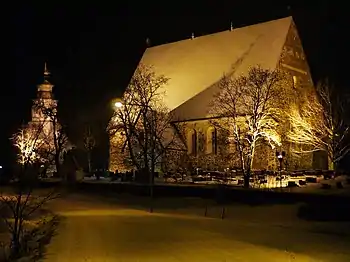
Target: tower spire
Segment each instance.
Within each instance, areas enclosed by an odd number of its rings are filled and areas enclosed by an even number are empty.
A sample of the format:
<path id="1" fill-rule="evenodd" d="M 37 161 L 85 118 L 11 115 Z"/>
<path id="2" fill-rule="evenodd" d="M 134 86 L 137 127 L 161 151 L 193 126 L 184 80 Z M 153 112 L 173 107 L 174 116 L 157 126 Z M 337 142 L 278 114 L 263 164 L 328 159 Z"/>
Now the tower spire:
<path id="1" fill-rule="evenodd" d="M 44 67 L 44 76 L 46 77 L 50 75 L 50 73 L 47 68 L 47 62 L 45 62 Z"/>

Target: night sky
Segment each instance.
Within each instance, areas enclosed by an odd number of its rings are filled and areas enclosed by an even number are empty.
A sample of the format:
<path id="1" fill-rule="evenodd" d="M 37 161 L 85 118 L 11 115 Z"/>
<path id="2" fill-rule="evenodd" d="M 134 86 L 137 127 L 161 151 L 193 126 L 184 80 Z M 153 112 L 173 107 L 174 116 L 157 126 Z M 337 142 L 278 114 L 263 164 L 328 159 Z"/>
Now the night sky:
<path id="1" fill-rule="evenodd" d="M 279 1 L 280 5 L 255 4 L 251 2 L 237 4 L 236 1 L 209 1 L 217 4 L 209 4 L 202 0 L 199 4 L 180 5 L 175 1 L 163 1 L 163 6 L 145 1 L 132 1 L 133 4 L 118 5 L 114 4 L 108 7 L 84 6 L 79 5 L 75 8 L 66 6 L 33 6 L 27 5 L 19 6 L 14 13 L 11 21 L 14 27 L 15 36 L 12 48 L 15 62 L 15 78 L 9 80 L 10 89 L 2 88 L 1 101 L 1 117 L 2 121 L 0 137 L 2 161 L 6 162 L 9 158 L 9 148 L 8 137 L 24 122 L 28 121 L 32 100 L 36 94 L 36 85 L 41 81 L 45 60 L 52 74 L 51 82 L 55 84 L 54 93 L 59 102 L 62 121 L 68 124 L 74 137 L 74 131 L 79 130 L 79 122 L 91 121 L 101 126 L 106 122 L 109 116 L 109 100 L 120 95 L 127 84 L 146 46 L 146 37 L 150 38 L 152 45 L 156 45 L 189 38 L 193 31 L 196 36 L 228 30 L 232 21 L 234 28 L 292 15 L 299 31 L 315 82 L 322 77 L 328 76 L 336 82 L 340 90 L 345 90 L 347 80 L 343 73 L 346 69 L 340 65 L 346 58 L 344 54 L 345 47 L 349 46 L 345 39 L 343 28 L 347 28 L 343 14 L 346 9 L 339 6 L 332 6 L 324 1 L 315 1 L 316 5 L 309 6 Z"/>

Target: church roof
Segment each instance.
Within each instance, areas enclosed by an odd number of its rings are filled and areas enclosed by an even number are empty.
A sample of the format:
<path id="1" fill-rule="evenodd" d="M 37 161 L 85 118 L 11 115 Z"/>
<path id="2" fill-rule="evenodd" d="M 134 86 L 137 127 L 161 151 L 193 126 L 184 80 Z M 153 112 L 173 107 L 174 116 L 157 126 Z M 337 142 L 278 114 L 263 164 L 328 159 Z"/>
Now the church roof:
<path id="1" fill-rule="evenodd" d="M 274 69 L 277 65 L 290 27 L 292 23 L 292 18 L 288 17 L 271 21 L 217 33 L 148 48 L 145 52 L 140 62 L 141 63 L 154 66 L 155 71 L 158 75 L 163 74 L 170 79 L 165 91 L 164 103 L 174 112 L 177 120 L 185 120 L 205 118 L 208 114 L 209 107 L 214 94 L 218 91 L 218 82 L 224 74 L 230 74 L 236 76 L 247 73 L 249 67 L 254 66 L 258 64 L 264 68 Z"/>

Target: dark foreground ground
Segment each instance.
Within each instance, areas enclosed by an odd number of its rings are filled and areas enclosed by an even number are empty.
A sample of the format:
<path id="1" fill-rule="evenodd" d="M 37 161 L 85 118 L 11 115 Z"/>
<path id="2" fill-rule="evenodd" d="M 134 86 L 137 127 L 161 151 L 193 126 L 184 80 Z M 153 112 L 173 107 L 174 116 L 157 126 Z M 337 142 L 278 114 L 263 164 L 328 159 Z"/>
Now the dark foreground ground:
<path id="1" fill-rule="evenodd" d="M 222 208 L 209 202 L 207 213 L 208 217 L 204 217 L 206 201 L 190 198 L 184 198 L 180 200 L 168 199 L 157 199 L 154 204 L 155 212 L 151 214 L 147 210 L 150 201 L 144 197 L 121 195 L 112 199 L 104 197 L 92 196 L 81 194 L 70 194 L 49 204 L 49 207 L 65 217 L 56 234 L 49 245 L 43 261 L 94 261 L 98 262 L 107 261 L 122 262 L 164 261 L 201 261 L 205 262 L 266 261 L 270 262 L 299 261 L 316 261 L 331 262 L 350 261 L 350 222 L 319 222 L 302 220 L 298 216 L 300 204 L 284 205 L 279 204 L 254 206 L 239 204 L 226 205 L 225 219 L 221 220 Z"/>

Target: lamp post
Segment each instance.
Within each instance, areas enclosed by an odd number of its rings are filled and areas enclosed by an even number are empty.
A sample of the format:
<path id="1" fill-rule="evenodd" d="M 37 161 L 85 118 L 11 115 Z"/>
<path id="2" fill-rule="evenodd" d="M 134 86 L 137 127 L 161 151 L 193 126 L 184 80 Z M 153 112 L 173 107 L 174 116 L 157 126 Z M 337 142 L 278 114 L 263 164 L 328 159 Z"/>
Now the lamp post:
<path id="1" fill-rule="evenodd" d="M 156 147 L 155 145 L 156 141 L 156 135 L 154 114 L 154 110 L 148 105 L 143 105 L 130 103 L 124 104 L 122 100 L 123 99 L 116 99 L 114 103 L 114 107 L 118 110 L 119 110 L 125 105 L 148 108 L 151 113 L 150 128 L 151 141 L 150 139 L 152 153 L 151 151 L 151 168 L 149 168 L 149 163 L 147 163 L 147 164 L 149 175 L 150 195 L 151 201 L 153 201 L 154 177 L 154 168 L 155 162 L 154 164 L 155 158 L 155 153 L 154 151 Z M 146 119 L 144 116 L 144 127 L 146 130 L 147 122 L 146 124 Z M 151 214 L 153 211 L 153 205 L 151 202 L 150 209 Z M 149 161 L 148 157 L 145 161 Z"/>
<path id="2" fill-rule="evenodd" d="M 276 151 L 276 156 L 279 162 L 279 171 L 282 171 L 282 166 L 284 157 L 286 156 L 285 151 L 280 151 L 282 152 Z"/>
<path id="3" fill-rule="evenodd" d="M 280 151 L 282 152 L 276 151 L 276 156 L 279 162 L 279 174 L 280 182 L 280 186 L 282 186 L 282 166 L 284 157 L 286 156 L 285 151 Z"/>

